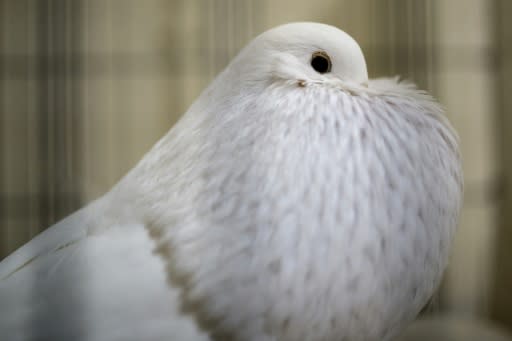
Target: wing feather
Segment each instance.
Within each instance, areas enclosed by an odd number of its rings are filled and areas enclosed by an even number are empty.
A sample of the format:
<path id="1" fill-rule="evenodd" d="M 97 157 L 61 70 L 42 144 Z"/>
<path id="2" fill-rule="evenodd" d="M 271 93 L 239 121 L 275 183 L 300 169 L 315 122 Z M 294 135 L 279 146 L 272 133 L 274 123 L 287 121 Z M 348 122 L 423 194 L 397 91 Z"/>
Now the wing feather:
<path id="1" fill-rule="evenodd" d="M 154 251 L 155 245 L 144 225 L 136 222 L 111 225 L 99 232 L 89 233 L 91 221 L 105 221 L 102 217 L 101 202 L 84 208 L 45 231 L 0 263 L 0 333 L 3 339 L 14 341 L 23 340 L 173 340 L 207 341 L 208 337 L 197 326 L 194 320 L 180 311 L 180 289 L 173 287 L 168 283 L 164 262 Z"/>

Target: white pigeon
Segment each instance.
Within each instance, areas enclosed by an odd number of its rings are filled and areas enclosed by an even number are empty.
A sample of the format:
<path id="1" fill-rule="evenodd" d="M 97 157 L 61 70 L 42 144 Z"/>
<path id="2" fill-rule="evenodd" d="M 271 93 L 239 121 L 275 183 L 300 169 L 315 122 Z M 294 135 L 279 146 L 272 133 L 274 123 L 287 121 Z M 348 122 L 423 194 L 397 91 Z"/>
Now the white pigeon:
<path id="1" fill-rule="evenodd" d="M 0 263 L 0 335 L 1 340 L 159 340 L 318 341 L 322 340 L 379 341 L 391 340 L 414 318 L 436 289 L 446 265 L 461 206 L 462 180 L 457 138 L 438 105 L 428 94 L 396 79 L 368 80 L 364 57 L 358 44 L 347 34 L 331 26 L 314 23 L 293 23 L 273 28 L 251 41 L 190 107 L 183 117 L 113 189 L 99 199 L 45 231 Z"/>

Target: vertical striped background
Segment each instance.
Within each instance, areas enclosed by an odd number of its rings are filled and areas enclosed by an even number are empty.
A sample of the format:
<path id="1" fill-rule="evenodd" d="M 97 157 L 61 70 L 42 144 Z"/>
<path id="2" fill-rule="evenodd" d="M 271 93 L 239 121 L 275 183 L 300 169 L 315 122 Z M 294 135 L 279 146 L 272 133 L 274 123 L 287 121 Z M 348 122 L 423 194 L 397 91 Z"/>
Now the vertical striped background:
<path id="1" fill-rule="evenodd" d="M 509 132 L 512 128 L 510 95 L 512 74 L 512 26 L 506 22 L 512 8 L 506 0 L 344 0 L 187 0 L 0 0 L 0 259 L 61 218 L 108 190 L 180 116 L 204 87 L 252 37 L 266 29 L 285 22 L 302 20 L 319 21 L 335 25 L 350 33 L 363 47 L 371 77 L 399 75 L 411 79 L 440 99 L 461 136 L 466 182 L 465 204 L 451 266 L 442 289 L 440 309 L 494 318 L 512 326 L 512 212 L 511 187 L 512 163 L 506 148 L 512 145 Z"/>

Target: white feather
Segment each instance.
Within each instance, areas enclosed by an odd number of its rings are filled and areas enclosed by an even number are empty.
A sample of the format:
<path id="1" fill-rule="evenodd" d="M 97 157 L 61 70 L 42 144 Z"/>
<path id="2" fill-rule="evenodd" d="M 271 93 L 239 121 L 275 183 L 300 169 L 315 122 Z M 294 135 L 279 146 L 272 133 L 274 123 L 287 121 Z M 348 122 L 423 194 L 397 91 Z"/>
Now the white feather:
<path id="1" fill-rule="evenodd" d="M 153 252 L 155 245 L 146 228 L 138 222 L 115 224 L 103 203 L 96 202 L 50 228 L 2 262 L 0 286 L 0 329 L 3 339 L 12 341 L 21 340 L 155 340 L 208 340 L 208 336 L 199 330 L 193 321 L 180 311 L 179 290 L 168 284 L 163 260 Z M 93 232 L 99 227 L 102 232 Z"/>

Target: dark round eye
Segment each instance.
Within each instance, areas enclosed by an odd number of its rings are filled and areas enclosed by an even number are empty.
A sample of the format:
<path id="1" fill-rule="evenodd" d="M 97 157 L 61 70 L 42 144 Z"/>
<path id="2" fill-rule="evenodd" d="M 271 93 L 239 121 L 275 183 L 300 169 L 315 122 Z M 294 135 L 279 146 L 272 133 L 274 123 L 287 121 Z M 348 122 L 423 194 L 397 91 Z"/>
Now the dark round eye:
<path id="1" fill-rule="evenodd" d="M 311 65 L 316 72 L 323 74 L 331 71 L 332 64 L 331 63 L 330 57 L 324 52 L 321 51 L 313 53 L 311 61 Z"/>

